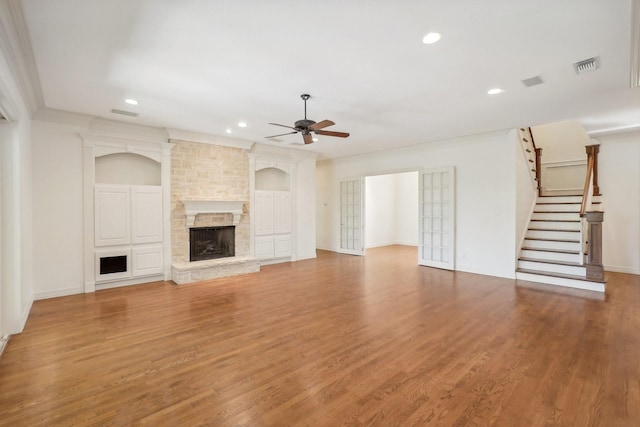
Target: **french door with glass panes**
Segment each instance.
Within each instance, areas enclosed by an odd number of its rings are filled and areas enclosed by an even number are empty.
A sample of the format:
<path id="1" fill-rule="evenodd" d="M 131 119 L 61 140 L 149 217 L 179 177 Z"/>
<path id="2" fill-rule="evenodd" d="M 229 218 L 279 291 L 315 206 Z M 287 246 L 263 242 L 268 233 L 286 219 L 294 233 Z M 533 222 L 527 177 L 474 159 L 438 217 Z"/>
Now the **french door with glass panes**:
<path id="1" fill-rule="evenodd" d="M 342 253 L 356 255 L 364 255 L 364 223 L 363 219 L 364 193 L 364 178 L 353 178 L 349 179 L 340 180 L 339 185 L 340 207 L 340 227 L 339 252 Z"/>
<path id="2" fill-rule="evenodd" d="M 454 166 L 421 171 L 419 189 L 420 193 L 419 260 L 420 265 L 435 267 L 454 270 L 455 242 L 455 171 Z"/>

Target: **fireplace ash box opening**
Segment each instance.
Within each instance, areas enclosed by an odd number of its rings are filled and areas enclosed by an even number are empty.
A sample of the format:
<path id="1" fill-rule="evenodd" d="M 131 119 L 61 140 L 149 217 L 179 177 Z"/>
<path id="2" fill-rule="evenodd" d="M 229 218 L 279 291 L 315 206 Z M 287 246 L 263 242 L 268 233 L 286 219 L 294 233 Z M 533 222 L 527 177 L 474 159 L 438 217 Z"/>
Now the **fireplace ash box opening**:
<path id="1" fill-rule="evenodd" d="M 190 262 L 235 256 L 235 226 L 218 226 L 216 227 L 198 227 L 189 229 L 190 255 Z"/>

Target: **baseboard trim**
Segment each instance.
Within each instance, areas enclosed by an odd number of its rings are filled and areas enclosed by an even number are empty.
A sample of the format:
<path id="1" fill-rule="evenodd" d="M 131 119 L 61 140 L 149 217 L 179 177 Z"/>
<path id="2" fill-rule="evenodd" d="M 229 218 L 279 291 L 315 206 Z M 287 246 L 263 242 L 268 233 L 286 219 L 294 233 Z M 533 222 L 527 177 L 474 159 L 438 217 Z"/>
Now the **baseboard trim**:
<path id="1" fill-rule="evenodd" d="M 605 265 L 603 269 L 607 272 L 611 272 L 624 273 L 629 274 L 640 275 L 640 270 L 632 268 L 626 267 L 622 267 Z"/>
<path id="2" fill-rule="evenodd" d="M 49 291 L 35 292 L 34 295 L 34 300 L 39 300 L 67 296 L 71 295 L 84 293 L 84 289 L 81 285 L 80 287 L 66 288 Z"/>
<path id="3" fill-rule="evenodd" d="M 0 337 L 0 358 L 8 342 L 9 338 L 9 336 L 7 335 L 3 335 L 5 336 Z"/>

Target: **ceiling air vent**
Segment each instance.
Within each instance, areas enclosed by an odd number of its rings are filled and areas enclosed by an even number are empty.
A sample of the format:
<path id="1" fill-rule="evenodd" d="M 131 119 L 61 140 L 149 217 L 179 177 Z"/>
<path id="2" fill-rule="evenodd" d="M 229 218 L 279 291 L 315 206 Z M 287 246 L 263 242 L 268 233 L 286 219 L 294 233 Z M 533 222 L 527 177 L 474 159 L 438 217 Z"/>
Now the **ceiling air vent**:
<path id="1" fill-rule="evenodd" d="M 574 69 L 577 75 L 582 74 L 600 68 L 600 61 L 598 56 L 580 61 L 573 64 Z"/>
<path id="2" fill-rule="evenodd" d="M 541 84 L 543 83 L 543 81 L 540 76 L 535 76 L 530 78 L 522 80 L 522 83 L 525 85 L 523 86 L 529 87 Z"/>
<path id="3" fill-rule="evenodd" d="M 111 113 L 129 116 L 133 117 L 137 117 L 138 115 L 138 113 L 122 110 L 117 109 L 113 109 L 112 108 Z"/>

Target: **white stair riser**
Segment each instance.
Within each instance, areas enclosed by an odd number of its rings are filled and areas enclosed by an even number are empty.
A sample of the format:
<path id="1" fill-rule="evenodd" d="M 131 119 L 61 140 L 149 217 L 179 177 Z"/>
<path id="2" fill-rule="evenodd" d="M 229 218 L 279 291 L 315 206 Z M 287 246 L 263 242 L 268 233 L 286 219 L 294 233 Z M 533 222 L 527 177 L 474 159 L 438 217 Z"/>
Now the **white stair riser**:
<path id="1" fill-rule="evenodd" d="M 531 219 L 536 220 L 536 219 L 541 220 L 539 219 L 548 220 L 579 220 L 580 218 L 579 213 L 572 212 L 558 213 L 554 213 L 544 212 L 542 213 L 538 212 L 534 212 Z"/>
<path id="2" fill-rule="evenodd" d="M 580 212 L 580 205 L 576 204 L 536 204 L 535 208 L 534 210 L 538 212 L 560 211 L 563 212 Z"/>
<path id="3" fill-rule="evenodd" d="M 517 280 L 520 280 L 568 287 L 601 292 L 605 292 L 605 284 L 601 283 L 577 280 L 539 275 L 532 274 L 528 273 L 516 272 L 516 276 Z"/>
<path id="4" fill-rule="evenodd" d="M 580 263 L 581 258 L 580 254 L 573 254 L 553 252 L 539 251 L 537 250 L 523 249 L 520 256 L 522 257 L 540 259 L 556 261 L 560 261 Z"/>
<path id="5" fill-rule="evenodd" d="M 579 276 L 586 277 L 586 267 L 570 266 L 538 262 L 518 260 L 518 267 L 523 269 L 566 274 Z"/>
<path id="6" fill-rule="evenodd" d="M 566 222 L 544 221 L 538 221 L 532 220 L 530 223 L 530 228 L 545 229 L 561 230 L 570 231 L 579 231 L 581 228 L 579 222 Z"/>
<path id="7" fill-rule="evenodd" d="M 546 241 L 531 239 L 526 239 L 524 242 L 524 246 L 529 248 L 550 249 L 566 250 L 575 251 L 580 251 L 580 244 L 578 243 L 566 242 Z"/>
<path id="8" fill-rule="evenodd" d="M 538 197 L 537 202 L 540 203 L 582 203 L 582 196 L 567 196 L 553 197 L 549 197 L 541 196 L 543 197 Z"/>
<path id="9" fill-rule="evenodd" d="M 555 240 L 573 240 L 578 241 L 580 238 L 580 233 L 576 232 L 562 231 L 547 231 L 531 230 L 527 230 L 526 237 L 529 238 L 552 239 Z"/>

